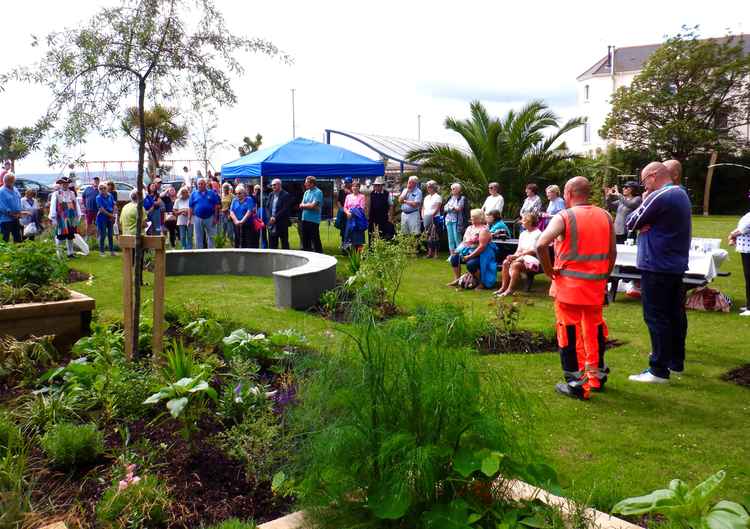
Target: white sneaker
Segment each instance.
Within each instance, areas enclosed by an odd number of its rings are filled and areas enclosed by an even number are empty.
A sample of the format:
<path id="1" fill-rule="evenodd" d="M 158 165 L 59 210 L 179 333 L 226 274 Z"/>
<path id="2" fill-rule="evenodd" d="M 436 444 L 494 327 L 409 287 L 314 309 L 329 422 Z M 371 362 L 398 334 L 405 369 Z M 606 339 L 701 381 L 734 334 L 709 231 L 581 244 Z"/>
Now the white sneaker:
<path id="1" fill-rule="evenodd" d="M 630 381 L 646 383 L 659 384 L 665 384 L 669 382 L 669 378 L 664 378 L 653 375 L 648 369 L 643 372 L 635 375 L 630 375 L 629 378 Z"/>
<path id="2" fill-rule="evenodd" d="M 106 257 L 106 254 L 104 252 L 100 252 L 100 257 Z"/>
<path id="3" fill-rule="evenodd" d="M 738 315 L 743 316 L 750 316 L 750 310 L 746 309 L 745 309 Z"/>

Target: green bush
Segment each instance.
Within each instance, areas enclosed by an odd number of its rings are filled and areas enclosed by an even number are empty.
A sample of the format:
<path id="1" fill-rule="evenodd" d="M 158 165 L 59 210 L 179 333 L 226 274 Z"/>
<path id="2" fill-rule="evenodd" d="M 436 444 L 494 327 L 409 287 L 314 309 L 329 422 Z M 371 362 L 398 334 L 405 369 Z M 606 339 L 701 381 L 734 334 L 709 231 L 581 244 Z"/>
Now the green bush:
<path id="1" fill-rule="evenodd" d="M 158 385 L 158 376 L 147 366 L 134 363 L 125 363 L 112 367 L 105 377 L 98 379 L 95 385 L 99 400 L 104 408 L 107 417 L 111 419 L 127 419 L 134 420 L 150 413 L 150 408 L 142 402 L 153 393 L 153 391 Z"/>
<path id="2" fill-rule="evenodd" d="M 170 503 L 168 488 L 154 476 L 148 476 L 141 479 L 138 483 L 134 483 L 122 490 L 118 490 L 118 483 L 114 483 L 103 495 L 96 508 L 97 519 L 101 526 L 108 529 L 147 529 L 161 527 L 167 522 Z"/>
<path id="3" fill-rule="evenodd" d="M 0 458 L 21 444 L 22 438 L 20 430 L 8 415 L 0 412 Z"/>
<path id="4" fill-rule="evenodd" d="M 253 521 L 248 522 L 244 522 L 235 518 L 231 518 L 233 519 L 226 520 L 220 523 L 212 525 L 205 529 L 256 529 L 257 525 Z"/>
<path id="5" fill-rule="evenodd" d="M 247 478 L 257 481 L 271 481 L 274 474 L 289 456 L 288 444 L 284 442 L 284 433 L 276 415 L 269 411 L 246 417 L 244 421 L 222 432 L 216 436 L 218 444 L 226 455 L 243 463 Z"/>
<path id="6" fill-rule="evenodd" d="M 58 256 L 54 244 L 50 241 L 27 241 L 22 244 L 9 244 L 0 242 L 0 283 L 4 283 L 16 288 L 32 285 L 39 287 L 57 282 L 61 282 L 67 279 L 68 269 L 66 262 Z"/>
<path id="7" fill-rule="evenodd" d="M 242 381 L 238 382 L 229 382 L 222 387 L 221 393 L 217 405 L 217 413 L 222 420 L 226 423 L 238 424 L 243 422 L 247 417 L 256 416 L 271 409 L 272 404 L 272 400 L 267 397 L 267 388 L 263 385 L 255 383 L 251 381 Z"/>
<path id="8" fill-rule="evenodd" d="M 454 315 L 445 310 L 445 317 L 430 312 L 431 327 L 416 325 L 394 334 L 390 325 L 375 325 L 372 321 L 359 327 L 342 352 L 317 359 L 319 363 L 299 389 L 300 404 L 292 409 L 293 435 L 298 435 L 301 443 L 294 451 L 295 461 L 287 469 L 303 508 L 312 514 L 314 525 L 324 527 L 494 527 L 503 520 L 491 518 L 473 484 L 477 483 L 478 491 L 489 491 L 499 476 L 520 478 L 545 485 L 555 481 L 554 471 L 539 462 L 529 442 L 533 409 L 514 384 L 495 373 L 482 372 L 473 351 L 448 344 Z M 458 516 L 467 513 L 460 524 L 444 514 L 450 511 Z"/>
<path id="9" fill-rule="evenodd" d="M 95 424 L 78 425 L 67 423 L 61 423 L 53 427 L 41 437 L 41 447 L 53 465 L 60 468 L 71 469 L 84 466 L 95 462 L 104 453 L 103 436 Z"/>
<path id="10" fill-rule="evenodd" d="M 60 391 L 45 394 L 31 395 L 17 408 L 16 412 L 20 419 L 23 431 L 32 434 L 41 434 L 54 425 L 60 423 L 80 420 L 80 414 L 85 410 L 85 405 L 77 395 Z"/>

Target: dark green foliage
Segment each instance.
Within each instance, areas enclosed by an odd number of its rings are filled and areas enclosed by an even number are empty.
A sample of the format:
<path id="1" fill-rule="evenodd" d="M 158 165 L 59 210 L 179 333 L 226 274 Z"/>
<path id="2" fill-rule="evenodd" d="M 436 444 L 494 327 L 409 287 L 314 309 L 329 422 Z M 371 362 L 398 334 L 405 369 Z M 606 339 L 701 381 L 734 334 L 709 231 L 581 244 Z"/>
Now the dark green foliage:
<path id="1" fill-rule="evenodd" d="M 9 451 L 11 451 L 20 445 L 22 438 L 21 432 L 13 420 L 7 414 L 0 412 L 0 458 L 4 457 Z"/>
<path id="2" fill-rule="evenodd" d="M 284 432 L 277 417 L 269 410 L 246 416 L 244 421 L 222 432 L 215 437 L 221 448 L 228 456 L 241 462 L 244 466 L 247 478 L 259 481 L 271 481 L 275 473 L 290 455 L 289 443 L 284 437 Z"/>
<path id="3" fill-rule="evenodd" d="M 53 466 L 65 469 L 72 469 L 90 464 L 98 460 L 104 451 L 103 436 L 95 424 L 78 425 L 67 423 L 61 423 L 54 426 L 45 433 L 41 439 L 41 446 Z"/>
<path id="4" fill-rule="evenodd" d="M 475 481 L 490 483 L 501 474 L 507 477 L 519 476 L 535 482 L 554 480 L 554 473 L 543 465 L 531 465 L 532 455 L 528 442 L 530 407 L 514 385 L 495 374 L 481 374 L 472 351 L 448 343 L 457 318 L 448 308 L 441 308 L 433 312 L 426 308 L 412 325 L 378 327 L 371 323 L 360 326 L 345 351 L 320 359 L 309 380 L 299 388 L 302 405 L 292 410 L 293 424 L 305 435 L 289 473 L 303 505 L 321 527 L 423 527 L 423 513 L 471 494 L 467 487 Z M 460 458 L 479 461 L 479 468 L 464 464 L 463 474 L 457 473 Z"/>
<path id="5" fill-rule="evenodd" d="M 256 416 L 266 411 L 270 411 L 273 401 L 266 396 L 267 388 L 260 384 L 250 381 L 241 381 L 239 382 L 230 382 L 224 385 L 219 399 L 217 405 L 217 415 L 221 418 L 223 422 L 236 425 L 243 422 L 247 417 Z"/>
<path id="6" fill-rule="evenodd" d="M 78 395 L 59 391 L 31 395 L 22 402 L 20 406 L 16 409 L 16 413 L 20 418 L 23 430 L 30 434 L 42 434 L 53 425 L 63 422 L 80 420 L 80 414 L 87 408 Z"/>
<path id="7" fill-rule="evenodd" d="M 112 367 L 107 377 L 103 377 L 94 385 L 98 393 L 98 398 L 108 418 L 117 419 L 137 419 L 150 413 L 150 408 L 143 403 L 158 385 L 158 377 L 148 366 L 136 363 L 124 363 Z"/>
<path id="8" fill-rule="evenodd" d="M 68 270 L 66 262 L 58 256 L 54 244 L 50 241 L 39 241 L 27 241 L 22 244 L 14 244 L 0 243 L 0 283 L 6 283 L 14 287 L 22 287 L 28 285 L 43 286 L 53 282 L 63 282 L 67 277 Z"/>
<path id="9" fill-rule="evenodd" d="M 210 526 L 205 529 L 256 529 L 257 525 L 253 522 L 244 522 L 238 519 L 233 518 L 211 526 Z"/>
<path id="10" fill-rule="evenodd" d="M 162 527 L 168 518 L 170 499 L 168 490 L 164 483 L 154 476 L 146 476 L 136 483 L 130 485 L 122 491 L 118 491 L 118 486 L 116 482 L 106 491 L 97 505 L 96 511 L 97 519 L 102 527 L 109 529 L 148 529 Z"/>
<path id="11" fill-rule="evenodd" d="M 25 514 L 31 510 L 31 495 L 32 489 L 27 478 L 28 450 L 22 437 L 12 423 L 5 417 L 0 414 L 0 529 L 18 529 L 21 525 Z M 7 443 L 3 448 L 3 442 Z"/>

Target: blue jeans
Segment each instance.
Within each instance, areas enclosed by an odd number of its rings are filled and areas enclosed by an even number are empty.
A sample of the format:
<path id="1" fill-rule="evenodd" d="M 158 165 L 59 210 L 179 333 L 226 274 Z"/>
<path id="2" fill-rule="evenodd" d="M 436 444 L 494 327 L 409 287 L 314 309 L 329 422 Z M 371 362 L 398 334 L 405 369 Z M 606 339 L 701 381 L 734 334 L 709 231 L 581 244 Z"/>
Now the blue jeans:
<path id="1" fill-rule="evenodd" d="M 448 244 L 450 252 L 453 253 L 458 245 L 462 242 L 458 231 L 458 223 L 447 221 L 446 224 L 446 228 L 448 240 Z"/>
<path id="2" fill-rule="evenodd" d="M 226 214 L 222 214 L 221 219 L 221 223 L 223 232 L 231 242 L 234 238 L 234 225 L 228 212 Z"/>
<path id="3" fill-rule="evenodd" d="M 685 351 L 685 343 L 687 331 L 687 319 L 685 311 L 685 293 L 682 281 L 682 274 L 676 274 L 641 271 L 641 295 L 643 308 L 644 320 L 649 330 L 652 346 L 652 351 L 649 361 L 651 374 L 663 378 L 669 378 L 671 368 L 679 370 L 684 369 Z"/>
<path id="4" fill-rule="evenodd" d="M 193 226 L 190 224 L 186 225 L 179 225 L 179 236 L 182 249 L 192 249 L 193 230 Z"/>
<path id="5" fill-rule="evenodd" d="M 193 222 L 195 231 L 196 249 L 202 249 L 206 248 L 210 249 L 214 248 L 214 241 L 213 239 L 216 234 L 217 228 L 216 224 L 214 224 L 214 217 L 212 216 L 205 219 L 195 216 L 193 218 Z"/>
<path id="6" fill-rule="evenodd" d="M 109 219 L 105 219 L 99 220 L 98 217 L 96 223 L 99 241 L 99 249 L 100 253 L 104 253 L 105 243 L 105 234 L 107 239 L 110 253 L 114 251 L 113 242 L 113 221 Z"/>

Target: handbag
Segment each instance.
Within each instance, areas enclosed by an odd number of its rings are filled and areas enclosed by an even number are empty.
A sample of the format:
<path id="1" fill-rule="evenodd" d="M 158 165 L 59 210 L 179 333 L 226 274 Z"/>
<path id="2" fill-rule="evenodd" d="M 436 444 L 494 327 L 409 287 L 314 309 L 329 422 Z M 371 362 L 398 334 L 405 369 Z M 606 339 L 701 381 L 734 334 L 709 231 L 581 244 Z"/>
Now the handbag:
<path id="1" fill-rule="evenodd" d="M 39 232 L 38 228 L 34 222 L 31 222 L 25 226 L 23 231 L 23 235 L 26 237 L 36 236 Z"/>
<path id="2" fill-rule="evenodd" d="M 253 218 L 253 228 L 257 231 L 262 231 L 265 227 L 265 225 L 263 221 L 257 216 L 256 216 L 254 217 Z"/>

